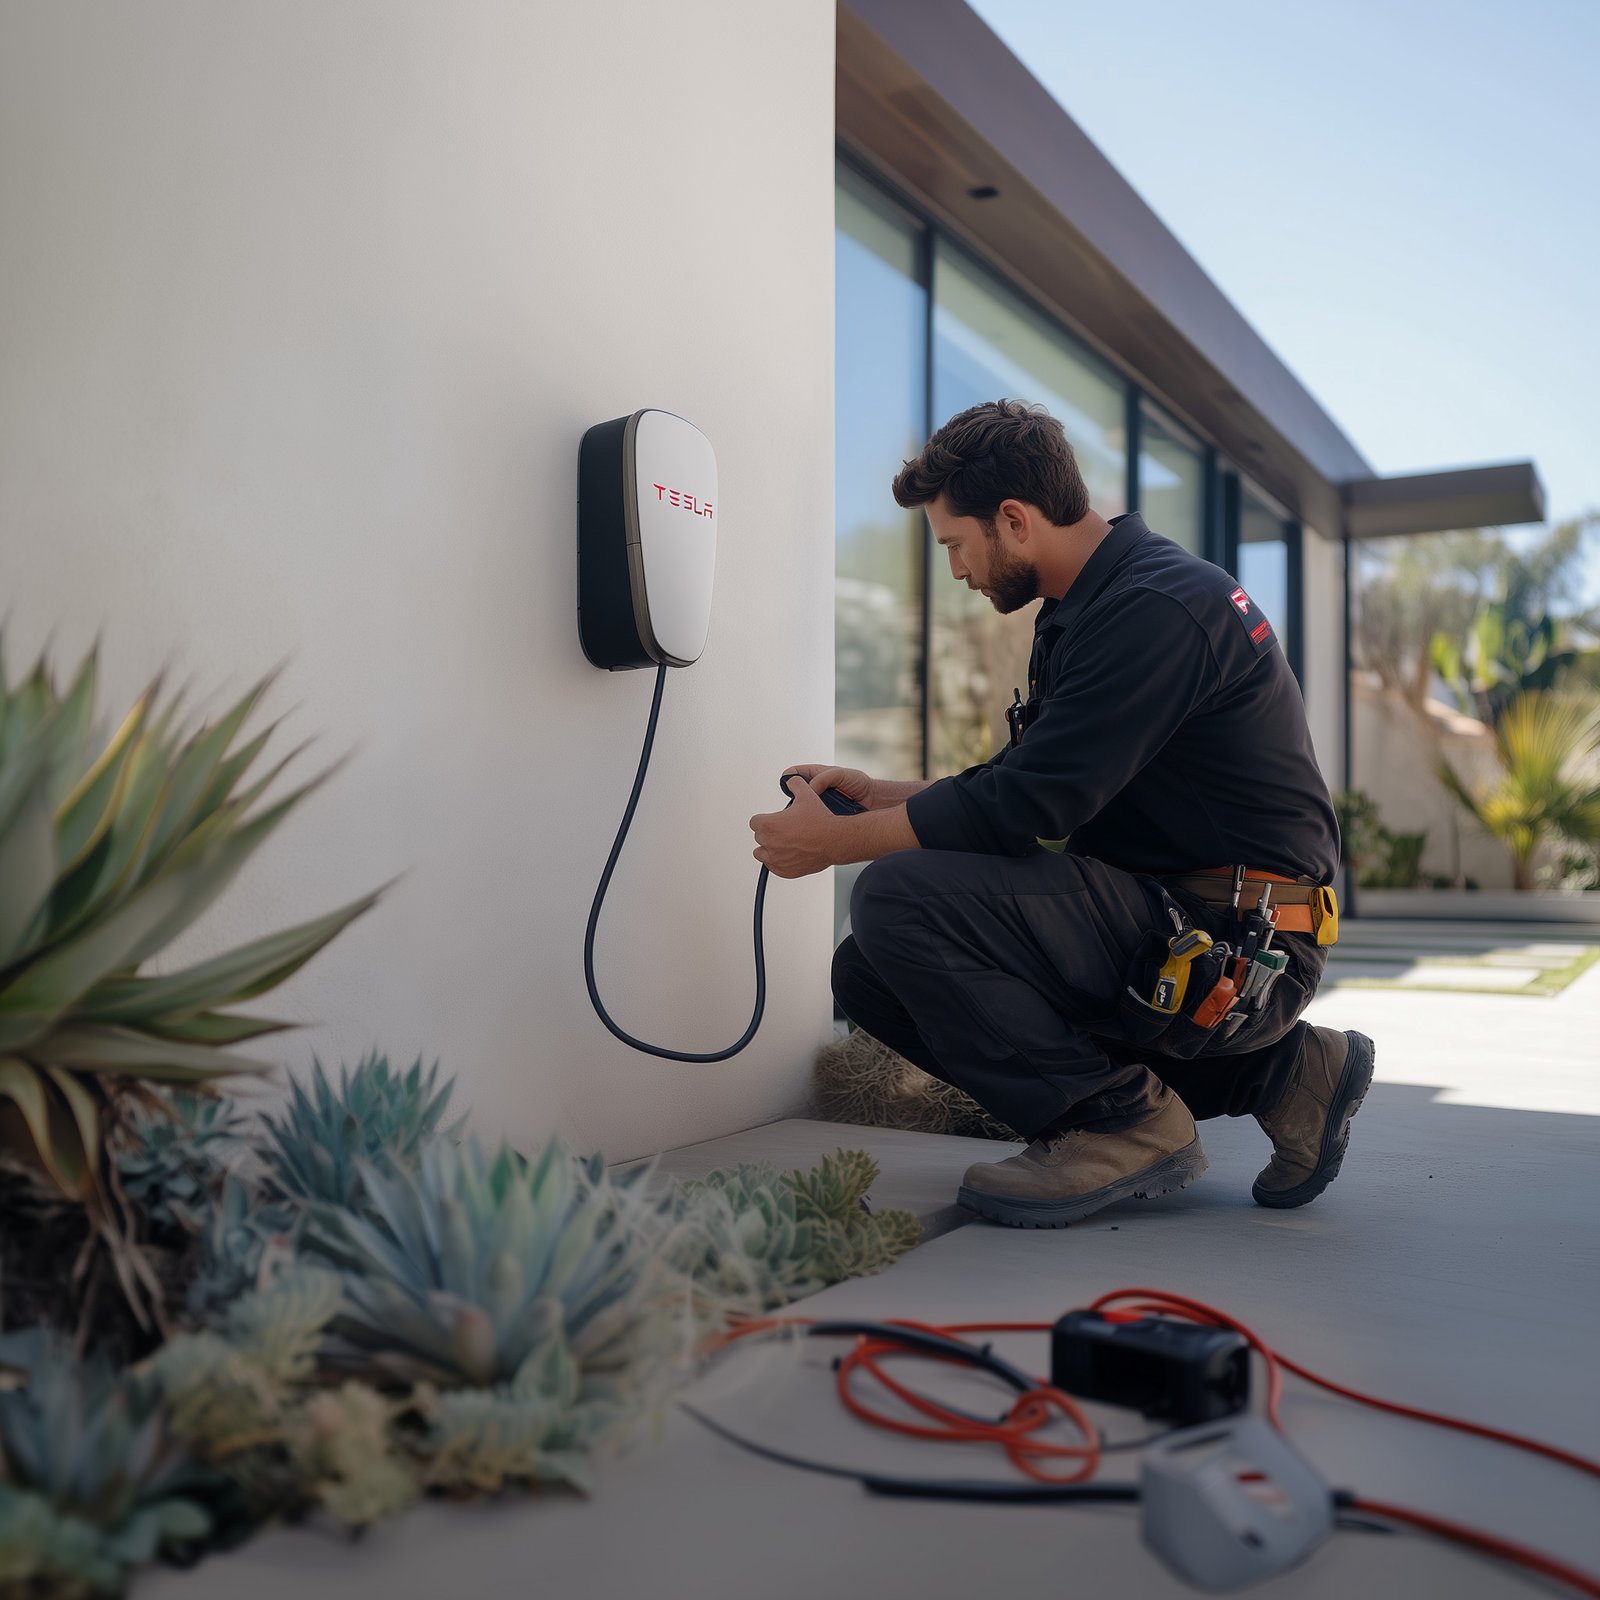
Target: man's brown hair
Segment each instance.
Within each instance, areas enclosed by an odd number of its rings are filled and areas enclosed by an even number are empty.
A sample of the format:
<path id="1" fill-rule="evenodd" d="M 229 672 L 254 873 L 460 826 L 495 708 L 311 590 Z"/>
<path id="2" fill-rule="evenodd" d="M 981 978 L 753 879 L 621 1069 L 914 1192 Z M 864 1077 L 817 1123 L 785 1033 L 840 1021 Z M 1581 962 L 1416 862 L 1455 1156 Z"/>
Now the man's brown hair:
<path id="1" fill-rule="evenodd" d="M 1088 491 L 1061 423 L 1041 405 L 1003 399 L 976 405 L 952 417 L 935 432 L 915 459 L 906 463 L 891 485 L 895 501 L 905 509 L 925 505 L 944 495 L 953 516 L 979 518 L 989 536 L 994 537 L 997 510 L 1002 501 L 1011 497 L 1038 508 L 1054 525 L 1065 526 L 1079 522 L 1089 511 Z"/>

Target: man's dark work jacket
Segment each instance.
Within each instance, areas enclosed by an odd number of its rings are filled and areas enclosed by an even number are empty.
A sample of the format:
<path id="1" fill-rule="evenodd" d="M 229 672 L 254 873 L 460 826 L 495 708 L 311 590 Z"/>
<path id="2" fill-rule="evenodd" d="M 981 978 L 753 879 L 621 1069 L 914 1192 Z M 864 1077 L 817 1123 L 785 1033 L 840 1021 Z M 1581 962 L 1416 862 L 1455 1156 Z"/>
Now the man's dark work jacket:
<path id="1" fill-rule="evenodd" d="M 1155 533 L 1135 513 L 1118 516 L 1063 599 L 1045 599 L 1037 616 L 1029 674 L 1029 721 L 1021 740 L 982 764 L 936 782 L 906 801 L 908 818 L 922 848 L 1021 856 L 1051 840 L 1120 868 L 1163 876 L 1236 864 L 1331 884 L 1339 862 L 1339 833 L 1329 793 L 1316 760 L 1299 687 L 1267 619 L 1231 576 Z"/>

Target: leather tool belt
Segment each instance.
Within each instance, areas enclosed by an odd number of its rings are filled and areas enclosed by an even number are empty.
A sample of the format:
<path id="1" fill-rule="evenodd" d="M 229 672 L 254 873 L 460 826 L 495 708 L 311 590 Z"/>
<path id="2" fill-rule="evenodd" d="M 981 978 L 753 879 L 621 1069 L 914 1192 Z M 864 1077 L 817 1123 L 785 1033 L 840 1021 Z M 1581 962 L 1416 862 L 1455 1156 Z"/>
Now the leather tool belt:
<path id="1" fill-rule="evenodd" d="M 1270 904 L 1277 913 L 1273 923 L 1279 931 L 1315 934 L 1319 944 L 1333 944 L 1337 938 L 1337 903 L 1331 888 L 1272 873 L 1247 868 L 1240 900 L 1241 909 L 1254 906 L 1259 900 L 1263 884 L 1272 884 Z M 1166 883 L 1193 894 L 1212 905 L 1229 906 L 1232 901 L 1232 869 L 1224 867 L 1162 879 Z"/>

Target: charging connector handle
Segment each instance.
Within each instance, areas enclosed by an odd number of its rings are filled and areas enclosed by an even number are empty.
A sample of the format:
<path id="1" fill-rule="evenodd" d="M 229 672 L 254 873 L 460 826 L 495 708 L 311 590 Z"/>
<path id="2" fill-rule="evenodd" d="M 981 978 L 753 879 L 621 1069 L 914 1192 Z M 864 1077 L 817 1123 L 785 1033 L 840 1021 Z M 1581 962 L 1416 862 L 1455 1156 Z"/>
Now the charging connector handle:
<path id="1" fill-rule="evenodd" d="M 756 999 L 749 1026 L 736 1043 L 720 1051 L 701 1053 L 683 1052 L 653 1045 L 633 1037 L 611 1019 L 601 1001 L 594 977 L 593 946 L 601 907 L 638 802 L 650 758 L 668 667 L 664 662 L 659 667 L 641 759 L 627 807 L 596 892 L 588 920 L 584 950 L 585 976 L 590 999 L 602 1023 L 621 1041 L 642 1052 L 672 1060 L 707 1063 L 726 1060 L 744 1049 L 759 1028 L 765 1005 L 765 983 L 763 933 L 763 908 L 769 873 L 767 866 L 762 865 L 755 894 L 753 935 L 756 978 Z"/>

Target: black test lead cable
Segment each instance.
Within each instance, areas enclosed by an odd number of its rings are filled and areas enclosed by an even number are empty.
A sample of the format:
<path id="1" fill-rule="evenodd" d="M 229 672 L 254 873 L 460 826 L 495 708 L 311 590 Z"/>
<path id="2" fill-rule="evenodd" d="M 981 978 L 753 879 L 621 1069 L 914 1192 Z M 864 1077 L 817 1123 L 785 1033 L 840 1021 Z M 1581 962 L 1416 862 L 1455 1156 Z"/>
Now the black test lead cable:
<path id="1" fill-rule="evenodd" d="M 678 1406 L 700 1424 L 747 1451 L 790 1466 L 856 1480 L 872 1493 L 888 1496 L 1013 1503 L 1127 1503 L 1141 1498 L 1137 1485 L 1031 1483 L 909 1479 L 837 1466 L 791 1455 L 743 1437 L 683 1400 Z M 1036 1380 L 986 1346 L 976 1347 L 951 1337 L 893 1323 L 850 1319 L 831 1319 L 810 1324 L 804 1329 L 807 1337 L 851 1335 L 892 1340 L 906 1350 L 953 1361 L 990 1373 L 1021 1394 L 1036 1388 Z"/>
<path id="2" fill-rule="evenodd" d="M 686 1401 L 678 1401 L 679 1408 L 705 1428 L 749 1453 L 781 1464 L 821 1474 L 854 1480 L 873 1493 L 892 1498 L 934 1499 L 965 1502 L 1023 1504 L 1128 1504 L 1142 1501 L 1142 1489 L 1136 1484 L 1048 1484 L 1011 1481 L 920 1480 L 899 1478 L 796 1456 L 743 1436 Z M 1337 1526 L 1344 1530 L 1386 1535 L 1396 1532 L 1392 1527 L 1346 1511 L 1354 1498 L 1350 1491 L 1333 1490 Z"/>
<path id="3" fill-rule="evenodd" d="M 616 863 L 622 849 L 641 792 L 652 749 L 668 667 L 660 663 L 641 758 L 628 804 L 594 898 L 587 925 L 584 950 L 585 977 L 590 999 L 599 1018 L 614 1036 L 636 1049 L 663 1058 L 688 1062 L 706 1063 L 726 1060 L 741 1051 L 754 1037 L 763 1016 L 766 992 L 763 939 L 763 906 L 770 871 L 762 864 L 755 895 L 753 932 L 756 979 L 756 1002 L 749 1026 L 736 1043 L 720 1051 L 701 1053 L 682 1052 L 652 1045 L 631 1036 L 610 1018 L 603 1005 L 594 978 L 593 947 L 601 907 Z"/>

